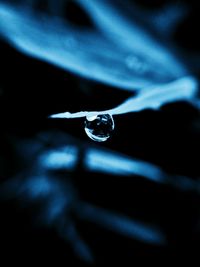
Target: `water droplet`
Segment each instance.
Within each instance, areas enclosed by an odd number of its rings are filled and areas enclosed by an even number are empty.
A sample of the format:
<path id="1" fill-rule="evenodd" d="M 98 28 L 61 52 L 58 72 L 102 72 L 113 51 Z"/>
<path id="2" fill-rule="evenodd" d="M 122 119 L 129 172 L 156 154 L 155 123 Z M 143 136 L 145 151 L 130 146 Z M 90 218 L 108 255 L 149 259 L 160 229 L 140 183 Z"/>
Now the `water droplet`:
<path id="1" fill-rule="evenodd" d="M 113 117 L 109 114 L 101 114 L 99 115 L 95 115 L 87 116 L 85 122 L 85 131 L 89 138 L 90 138 L 95 141 L 99 142 L 103 142 L 107 140 L 110 136 L 112 132 L 114 129 L 114 122 Z"/>
<path id="2" fill-rule="evenodd" d="M 140 74 L 144 74 L 145 73 L 148 71 L 148 67 L 147 64 L 137 57 L 133 55 L 129 55 L 126 59 L 126 63 L 128 67 L 128 68 L 133 70 Z"/>

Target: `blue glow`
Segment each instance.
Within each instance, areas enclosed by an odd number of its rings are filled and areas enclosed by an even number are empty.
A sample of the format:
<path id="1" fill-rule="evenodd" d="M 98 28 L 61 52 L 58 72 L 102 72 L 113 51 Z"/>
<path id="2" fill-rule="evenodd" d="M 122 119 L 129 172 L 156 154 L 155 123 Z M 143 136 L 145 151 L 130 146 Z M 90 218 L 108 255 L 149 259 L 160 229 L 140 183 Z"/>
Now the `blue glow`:
<path id="1" fill-rule="evenodd" d="M 130 219 L 129 218 L 106 210 L 86 203 L 83 203 L 80 207 L 80 215 L 84 217 L 83 218 L 84 220 L 88 220 L 96 223 L 113 231 L 116 231 L 121 234 L 130 237 L 140 240 L 140 241 L 149 243 L 157 245 L 165 245 L 166 243 L 165 237 L 162 232 L 155 228 L 143 223 Z"/>
<path id="2" fill-rule="evenodd" d="M 192 104 L 197 107 L 199 106 L 199 101 L 196 97 L 198 88 L 198 84 L 197 80 L 193 77 L 185 77 L 178 80 L 168 84 L 164 84 L 156 87 L 147 88 L 140 91 L 136 97 L 132 97 L 125 101 L 120 105 L 112 109 L 107 110 L 103 111 L 94 111 L 86 112 L 88 111 L 72 113 L 68 112 L 60 113 L 51 115 L 50 118 L 75 118 L 91 116 L 96 116 L 102 114 L 109 114 L 114 115 L 127 113 L 132 112 L 137 112 L 148 108 L 155 109 L 159 109 L 162 105 L 180 100 L 187 100 Z"/>
<path id="3" fill-rule="evenodd" d="M 76 146 L 77 140 L 71 140 L 69 146 L 60 147 L 56 150 L 51 149 L 49 152 L 41 153 L 34 165 L 30 173 L 24 173 L 19 176 L 8 181 L 1 188 L 0 196 L 11 197 L 18 197 L 18 201 L 24 205 L 30 205 L 36 203 L 40 203 L 40 209 L 38 213 L 39 222 L 49 227 L 54 227 L 63 238 L 70 243 L 75 253 L 87 262 L 93 262 L 92 252 L 85 242 L 80 237 L 71 216 L 71 212 L 75 213 L 81 220 L 92 223 L 126 237 L 135 239 L 148 244 L 167 246 L 167 242 L 164 232 L 155 225 L 136 220 L 112 211 L 101 208 L 85 202 L 83 199 L 80 199 L 73 185 L 73 179 L 70 179 L 71 173 L 69 170 L 74 170 L 74 162 L 81 161 L 86 172 L 101 172 L 107 174 L 113 175 L 117 178 L 122 179 L 122 184 L 124 178 L 133 180 L 135 176 L 141 176 L 141 179 L 145 179 L 151 182 L 171 186 L 179 190 L 195 190 L 200 193 L 199 184 L 185 177 L 175 177 L 167 175 L 162 169 L 155 165 L 142 161 L 134 159 L 118 153 L 95 146 L 92 148 L 85 147 L 84 153 L 79 153 L 79 148 Z M 55 170 L 67 170 L 64 178 L 57 177 Z M 78 159 L 84 155 L 84 159 Z"/>
<path id="4" fill-rule="evenodd" d="M 59 12 L 63 1 L 50 1 L 50 9 L 58 16 L 51 16 L 40 13 L 32 9 L 33 0 L 28 0 L 27 6 L 17 5 L 0 4 L 0 36 L 21 52 L 49 63 L 89 79 L 105 83 L 123 90 L 137 91 L 136 95 L 128 99 L 115 108 L 102 111 L 81 111 L 72 114 L 68 112 L 52 115 L 51 118 L 76 118 L 101 114 L 108 114 L 115 115 L 141 111 L 148 108 L 157 110 L 165 104 L 185 99 L 200 109 L 200 102 L 197 98 L 198 82 L 174 51 L 173 47 L 162 43 L 141 25 L 135 18 L 131 20 L 119 9 L 108 0 L 75 0 L 89 14 L 97 29 L 82 29 L 71 25 Z M 79 140 L 63 138 L 61 144 L 70 144 L 64 147 L 53 148 L 40 154 L 30 170 L 21 174 L 7 182 L 1 188 L 0 196 L 13 197 L 18 197 L 18 201 L 26 205 L 30 204 L 39 203 L 41 210 L 37 211 L 41 222 L 50 227 L 54 227 L 62 237 L 70 243 L 75 253 L 88 262 L 93 262 L 92 252 L 80 236 L 73 220 L 75 216 L 110 230 L 118 234 L 150 244 L 159 245 L 166 245 L 167 241 L 164 232 L 155 225 L 151 225 L 87 203 L 78 196 L 73 179 L 83 169 L 85 174 L 95 172 L 112 175 L 123 183 L 124 179 L 139 179 L 148 181 L 154 185 L 160 184 L 180 190 L 200 192 L 199 182 L 186 177 L 169 175 L 158 166 L 97 146 L 90 147 L 85 144 L 78 147 Z M 171 10 L 168 16 L 158 18 L 151 24 L 161 24 L 165 32 L 171 30 L 170 23 L 178 18 L 182 13 L 176 10 Z M 76 171 L 74 177 L 72 171 Z M 62 171 L 63 176 L 58 172 Z"/>
<path id="5" fill-rule="evenodd" d="M 151 164 L 137 160 L 115 153 L 113 153 L 109 151 L 93 149 L 89 149 L 87 152 L 85 160 L 85 164 L 89 170 L 97 171 L 105 173 L 114 174 L 112 175 L 126 176 L 137 175 L 142 176 L 150 180 L 158 182 L 166 182 L 166 177 L 164 176 L 162 171 L 157 167 Z"/>
<path id="6" fill-rule="evenodd" d="M 188 100 L 195 105 L 197 99 L 196 99 L 198 88 L 198 84 L 197 80 L 193 77 L 184 77 L 174 82 L 153 88 L 149 88 L 140 92 L 137 97 L 133 97 L 129 99 L 117 107 L 113 109 L 108 111 L 110 113 L 114 115 L 143 110 L 149 108 L 155 109 L 159 109 L 163 105 L 168 103 L 175 102 L 181 100 Z"/>
<path id="7" fill-rule="evenodd" d="M 74 250 L 79 257 L 83 259 L 89 263 L 95 262 L 94 261 L 94 260 L 91 250 L 86 243 L 82 240 L 77 231 L 75 227 L 72 223 L 71 224 L 70 222 L 68 227 L 66 227 L 65 231 L 64 231 L 67 237 L 73 245 Z"/>
<path id="8" fill-rule="evenodd" d="M 103 150 L 92 148 L 90 148 L 85 155 L 84 163 L 86 168 L 90 171 L 106 173 L 117 176 L 125 177 L 129 177 L 140 176 L 143 178 L 152 182 L 163 184 L 167 184 L 180 190 L 186 190 L 184 191 L 194 190 L 200 192 L 198 188 L 198 184 L 187 177 L 181 176 L 177 176 L 173 177 L 164 172 L 162 169 L 155 165 L 147 162 L 131 158 L 121 154 L 111 151 L 107 150 Z"/>
<path id="9" fill-rule="evenodd" d="M 186 70 L 180 63 L 172 53 L 164 46 L 162 46 L 160 41 L 153 39 L 149 32 L 144 29 L 142 29 L 136 21 L 134 23 L 128 20 L 126 14 L 123 14 L 121 10 L 115 8 L 115 6 L 111 5 L 111 2 L 106 0 L 97 0 L 93 1 L 87 0 L 77 0 L 90 14 L 94 21 L 102 31 L 110 38 L 118 45 L 124 46 L 138 54 L 142 57 L 144 57 L 146 62 L 151 63 L 155 69 L 157 68 L 161 68 L 160 70 L 156 70 L 157 74 L 163 75 L 169 73 L 173 76 L 180 77 L 179 75 L 184 75 Z M 134 53 L 129 54 L 134 56 Z"/>
<path id="10" fill-rule="evenodd" d="M 0 35 L 21 51 L 31 56 L 38 58 L 85 77 L 112 85 L 122 89 L 134 90 L 142 88 L 147 86 L 166 83 L 184 76 L 190 72 L 187 69 L 177 58 L 167 46 L 160 44 L 160 40 L 155 39 L 140 26 L 137 21 L 129 22 L 122 12 L 109 4 L 109 1 L 85 1 L 78 0 L 79 3 L 91 17 L 99 30 L 86 30 L 82 31 L 74 28 L 60 17 L 50 17 L 46 15 L 37 14 L 24 6 L 20 6 L 0 4 Z"/>
<path id="11" fill-rule="evenodd" d="M 44 167 L 46 167 L 50 169 L 67 169 L 71 170 L 72 169 L 76 166 L 77 162 L 77 154 L 78 152 L 76 147 L 72 146 L 68 146 L 66 147 L 61 148 L 63 149 L 58 149 L 53 151 L 49 151 L 45 154 L 42 155 L 40 159 Z"/>
<path id="12" fill-rule="evenodd" d="M 69 199 L 63 194 L 55 194 L 54 198 L 53 196 L 52 196 L 45 210 L 45 214 L 43 214 L 43 217 L 47 224 L 51 223 L 60 217 L 61 221 L 62 220 L 63 214 L 66 209 L 67 211 L 67 206 Z"/>
<path id="13" fill-rule="evenodd" d="M 55 189 L 56 183 L 49 180 L 49 178 L 45 176 L 33 176 L 27 180 L 21 188 L 22 192 L 23 193 L 27 194 L 31 199 L 34 199 L 42 197 L 46 197 L 50 195 Z"/>
<path id="14" fill-rule="evenodd" d="M 150 19 L 157 30 L 163 35 L 168 36 L 173 33 L 175 29 L 177 24 L 187 15 L 188 11 L 188 9 L 184 2 L 182 2 L 184 1 L 176 3 L 178 2 L 170 3 L 170 2 L 158 11 L 157 12 L 155 11 L 150 14 Z"/>

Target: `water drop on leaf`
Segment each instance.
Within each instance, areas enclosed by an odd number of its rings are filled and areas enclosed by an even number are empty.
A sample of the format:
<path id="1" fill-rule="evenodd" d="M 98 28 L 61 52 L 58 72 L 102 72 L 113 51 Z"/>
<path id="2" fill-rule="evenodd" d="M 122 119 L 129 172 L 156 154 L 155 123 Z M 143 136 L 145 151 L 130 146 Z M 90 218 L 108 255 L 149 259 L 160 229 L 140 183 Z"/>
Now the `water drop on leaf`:
<path id="1" fill-rule="evenodd" d="M 95 115 L 87 116 L 85 120 L 85 131 L 89 138 L 90 138 L 95 141 L 99 142 L 103 142 L 107 140 L 111 135 L 111 134 L 114 129 L 114 122 L 113 117 L 109 114 L 98 114 L 100 115 Z"/>

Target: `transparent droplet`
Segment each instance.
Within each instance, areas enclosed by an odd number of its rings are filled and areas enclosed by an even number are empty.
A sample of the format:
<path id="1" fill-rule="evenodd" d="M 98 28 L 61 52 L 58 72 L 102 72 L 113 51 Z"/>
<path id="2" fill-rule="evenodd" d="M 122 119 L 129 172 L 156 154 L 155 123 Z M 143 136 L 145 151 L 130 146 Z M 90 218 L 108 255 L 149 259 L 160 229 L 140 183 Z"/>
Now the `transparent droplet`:
<path id="1" fill-rule="evenodd" d="M 140 59 L 134 55 L 129 55 L 126 59 L 126 63 L 129 69 L 131 69 L 135 71 L 140 74 L 145 74 L 148 70 L 148 65 Z"/>
<path id="2" fill-rule="evenodd" d="M 90 138 L 95 141 L 99 142 L 103 142 L 107 140 L 111 135 L 111 134 L 114 129 L 114 122 L 113 117 L 109 114 L 102 114 L 100 115 L 95 115 L 87 116 L 85 122 L 85 131 L 89 138 Z"/>

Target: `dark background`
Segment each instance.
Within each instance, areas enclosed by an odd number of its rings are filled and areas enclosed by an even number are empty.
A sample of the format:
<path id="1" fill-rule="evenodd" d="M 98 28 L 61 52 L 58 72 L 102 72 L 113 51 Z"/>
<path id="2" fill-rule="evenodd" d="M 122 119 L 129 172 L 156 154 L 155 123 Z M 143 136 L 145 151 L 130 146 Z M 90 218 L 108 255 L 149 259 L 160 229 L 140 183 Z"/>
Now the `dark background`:
<path id="1" fill-rule="evenodd" d="M 99 110 L 114 107 L 132 94 L 105 85 L 87 80 L 35 59 L 28 57 L 17 51 L 3 40 L 0 41 L 0 111 L 1 127 L 0 150 L 0 176 L 1 188 L 14 177 L 19 177 L 21 185 L 34 171 L 37 159 L 42 152 L 67 144 L 74 144 L 82 151 L 79 155 L 80 159 L 76 169 L 71 173 L 60 171 L 50 175 L 55 175 L 60 183 L 66 185 L 70 184 L 76 191 L 80 198 L 110 211 L 114 211 L 132 218 L 156 225 L 164 231 L 167 239 L 167 245 L 163 246 L 148 244 L 125 236 L 94 223 L 82 221 L 73 210 L 69 212 L 82 238 L 90 246 L 97 265 L 116 263 L 127 265 L 137 263 L 157 263 L 192 260 L 199 259 L 199 246 L 200 242 L 199 227 L 199 206 L 200 202 L 199 187 L 200 116 L 198 110 L 188 103 L 181 102 L 165 105 L 159 111 L 145 110 L 141 112 L 122 115 L 115 117 L 116 129 L 109 141 L 102 144 L 98 144 L 97 149 L 107 148 L 120 153 L 155 164 L 163 169 L 174 179 L 174 183 L 179 183 L 179 177 L 187 177 L 194 183 L 196 188 L 185 188 L 181 190 L 168 184 L 162 185 L 147 181 L 141 177 L 120 178 L 112 174 L 92 173 L 83 167 L 84 148 L 96 146 L 84 133 L 84 124 L 82 119 L 66 121 L 62 120 L 48 120 L 47 116 L 57 112 L 87 110 Z M 23 266 L 31 264 L 53 264 L 59 266 L 78 264 L 86 264 L 79 253 L 75 253 L 72 245 L 57 231 L 57 227 L 51 226 L 38 222 L 38 215 L 42 210 L 44 200 L 30 201 L 22 195 L 13 194 L 10 198 L 2 197 L 0 204 L 0 248 L 1 266 L 8 266 L 12 261 Z M 190 58 L 199 57 L 199 49 L 198 26 L 200 22 L 198 4 L 194 1 L 185 1 L 189 13 L 176 25 L 171 38 L 180 49 Z M 66 12 L 66 18 L 79 27 L 92 27 L 90 19 L 81 9 L 72 3 Z M 176 1 L 154 1 L 136 0 L 137 4 L 144 10 L 153 11 L 158 11 L 167 3 Z M 195 70 L 195 77 L 199 77 L 199 66 L 193 66 Z M 37 8 L 46 12 L 45 7 L 41 2 Z"/>

